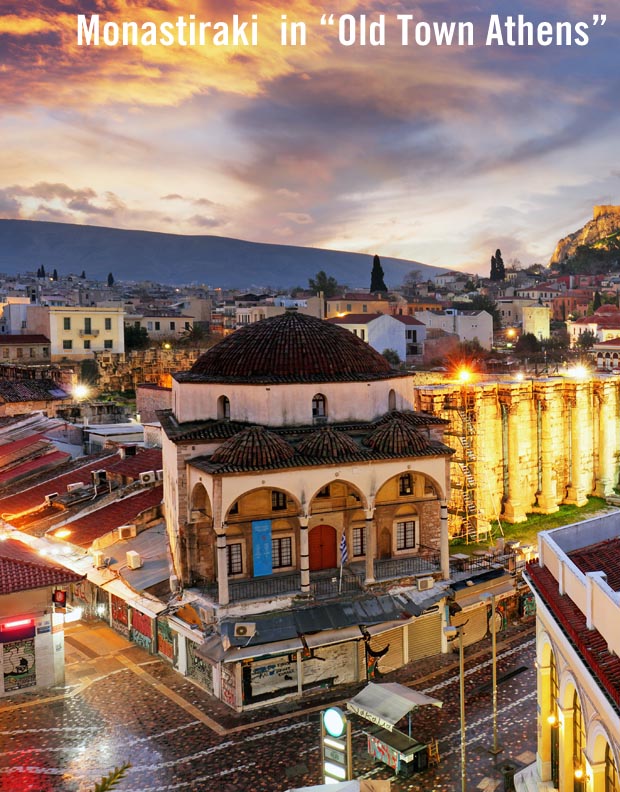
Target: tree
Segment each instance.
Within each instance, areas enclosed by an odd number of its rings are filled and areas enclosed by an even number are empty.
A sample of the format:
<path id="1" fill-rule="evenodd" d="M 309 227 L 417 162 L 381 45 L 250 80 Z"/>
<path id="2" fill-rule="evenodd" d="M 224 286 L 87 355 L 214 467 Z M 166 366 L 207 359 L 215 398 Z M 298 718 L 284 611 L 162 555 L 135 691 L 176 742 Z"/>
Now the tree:
<path id="1" fill-rule="evenodd" d="M 38 270 L 37 273 L 37 277 L 41 278 L 45 278 L 46 276 L 44 265 L 41 265 Z"/>
<path id="2" fill-rule="evenodd" d="M 383 357 L 395 368 L 400 365 L 401 361 L 397 352 L 393 349 L 388 348 L 382 351 Z"/>
<path id="3" fill-rule="evenodd" d="M 586 330 L 580 334 L 577 340 L 576 345 L 580 350 L 585 351 L 591 349 L 598 339 L 596 333 L 591 330 Z"/>
<path id="4" fill-rule="evenodd" d="M 112 272 L 110 272 L 107 277 L 107 283 L 108 287 L 112 287 L 113 286 L 115 281 Z"/>
<path id="5" fill-rule="evenodd" d="M 131 325 L 126 325 L 124 329 L 125 350 L 128 351 L 139 349 L 146 349 L 149 345 L 150 340 L 146 329 L 143 327 Z"/>
<path id="6" fill-rule="evenodd" d="M 58 275 L 57 270 L 55 267 L 52 274 L 52 279 L 53 281 L 57 281 L 58 279 Z"/>
<path id="7" fill-rule="evenodd" d="M 505 281 L 505 266 L 502 257 L 501 250 L 497 248 L 495 255 L 491 257 L 491 264 L 490 279 L 493 281 Z"/>
<path id="8" fill-rule="evenodd" d="M 82 272 L 80 276 L 81 279 L 86 279 L 86 275 L 85 270 L 82 270 Z"/>
<path id="9" fill-rule="evenodd" d="M 317 295 L 322 292 L 325 298 L 329 298 L 335 296 L 339 289 L 339 285 L 337 281 L 333 276 L 329 276 L 323 271 L 319 271 L 316 275 L 314 279 L 310 278 L 309 281 L 309 288 Z"/>
<path id="10" fill-rule="evenodd" d="M 593 312 L 595 312 L 601 307 L 602 303 L 601 295 L 597 290 L 594 295 L 592 307 L 593 308 Z"/>
<path id="11" fill-rule="evenodd" d="M 532 357 L 541 351 L 541 343 L 533 333 L 525 333 L 520 336 L 515 345 L 514 350 L 518 356 L 527 357 Z"/>
<path id="12" fill-rule="evenodd" d="M 371 276 L 370 293 L 387 292 L 387 287 L 384 280 L 384 272 L 380 262 L 379 256 L 375 254 L 373 261 Z"/>

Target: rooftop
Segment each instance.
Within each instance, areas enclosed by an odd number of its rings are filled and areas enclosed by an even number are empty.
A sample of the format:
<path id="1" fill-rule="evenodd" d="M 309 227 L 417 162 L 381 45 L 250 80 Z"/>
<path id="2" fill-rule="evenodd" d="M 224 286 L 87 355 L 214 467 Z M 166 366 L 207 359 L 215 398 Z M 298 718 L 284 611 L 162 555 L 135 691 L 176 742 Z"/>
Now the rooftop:
<path id="1" fill-rule="evenodd" d="M 0 542 L 0 594 L 5 595 L 23 591 L 55 585 L 64 585 L 81 580 L 84 576 L 71 571 L 44 558 L 34 550 L 16 539 L 10 538 Z"/>

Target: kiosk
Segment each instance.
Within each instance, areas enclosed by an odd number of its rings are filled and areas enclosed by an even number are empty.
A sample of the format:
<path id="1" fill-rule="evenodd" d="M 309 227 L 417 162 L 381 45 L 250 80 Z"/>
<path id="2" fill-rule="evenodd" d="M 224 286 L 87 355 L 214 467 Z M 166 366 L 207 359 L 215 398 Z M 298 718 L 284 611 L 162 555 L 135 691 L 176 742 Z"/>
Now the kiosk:
<path id="1" fill-rule="evenodd" d="M 419 741 L 412 736 L 411 725 L 411 712 L 417 707 L 429 705 L 442 707 L 441 701 L 410 689 L 397 683 L 369 684 L 347 704 L 347 709 L 368 721 L 373 725 L 363 730 L 367 737 L 367 746 L 369 755 L 391 767 L 397 773 L 407 776 L 428 766 L 428 743 Z M 408 717 L 408 735 L 396 728 L 396 724 L 407 715 Z"/>

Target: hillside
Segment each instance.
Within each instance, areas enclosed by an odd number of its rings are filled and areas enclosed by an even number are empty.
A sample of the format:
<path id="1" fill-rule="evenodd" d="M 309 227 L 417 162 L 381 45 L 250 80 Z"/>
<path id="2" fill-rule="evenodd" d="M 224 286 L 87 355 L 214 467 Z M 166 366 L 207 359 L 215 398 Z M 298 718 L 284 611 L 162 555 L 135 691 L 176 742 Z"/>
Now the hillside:
<path id="1" fill-rule="evenodd" d="M 203 283 L 214 287 L 247 288 L 254 286 L 288 287 L 307 286 L 309 278 L 321 270 L 352 287 L 370 285 L 372 255 L 294 246 L 256 243 L 211 235 L 188 236 L 57 223 L 0 219 L 0 271 L 10 274 L 36 270 L 42 264 L 48 272 L 56 268 L 59 275 L 78 274 L 85 270 L 88 278 L 104 280 L 111 271 L 117 280 L 150 280 L 163 283 Z M 422 277 L 427 278 L 447 270 L 412 261 L 383 257 L 378 249 L 388 288 L 400 285 L 405 275 L 413 269 L 419 270 Z"/>
<path id="2" fill-rule="evenodd" d="M 588 221 L 583 227 L 559 241 L 550 261 L 550 265 L 562 265 L 567 271 L 571 269 L 571 261 L 580 268 L 586 266 L 590 260 L 594 271 L 601 265 L 605 268 L 613 265 L 618 256 L 619 247 L 618 238 L 620 231 L 620 206 L 603 205 L 594 207 L 592 220 Z"/>

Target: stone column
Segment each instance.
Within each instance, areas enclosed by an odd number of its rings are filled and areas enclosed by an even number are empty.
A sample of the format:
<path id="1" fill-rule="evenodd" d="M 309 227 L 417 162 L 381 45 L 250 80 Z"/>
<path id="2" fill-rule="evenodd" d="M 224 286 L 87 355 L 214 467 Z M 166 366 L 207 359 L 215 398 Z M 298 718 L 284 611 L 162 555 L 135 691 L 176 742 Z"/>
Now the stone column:
<path id="1" fill-rule="evenodd" d="M 613 412 L 610 408 L 611 393 L 607 387 L 607 382 L 597 380 L 594 384 L 594 396 L 595 416 L 598 420 L 598 431 L 596 435 L 598 442 L 598 464 L 595 474 L 596 485 L 594 494 L 602 498 L 613 494 L 614 474 L 614 458 L 616 431 Z"/>
<path id="2" fill-rule="evenodd" d="M 443 499 L 440 503 L 440 566 L 443 581 L 450 579 L 449 554 L 449 541 L 448 518 L 447 502 Z"/>
<path id="3" fill-rule="evenodd" d="M 229 601 L 228 570 L 227 555 L 227 546 L 226 531 L 227 527 L 226 523 L 222 523 L 222 529 L 223 533 L 217 534 L 216 540 L 217 544 L 217 560 L 218 582 L 218 601 L 220 605 L 227 605 Z"/>
<path id="4" fill-rule="evenodd" d="M 369 509 L 365 511 L 365 585 L 369 585 L 375 582 L 374 571 L 374 562 L 376 555 L 376 528 L 374 518 L 374 509 Z"/>
<path id="5" fill-rule="evenodd" d="M 538 711 L 539 715 L 538 722 L 537 767 L 541 780 L 546 781 L 551 781 L 551 732 L 552 726 L 548 721 L 549 714 L 550 686 L 550 666 L 538 667 Z"/>
<path id="6" fill-rule="evenodd" d="M 592 432 L 592 420 L 584 408 L 584 385 L 574 383 L 572 397 L 569 402 L 571 406 L 570 424 L 571 450 L 571 480 L 567 490 L 566 502 L 580 506 L 587 504 L 586 490 L 583 485 L 583 479 L 584 473 L 583 469 L 582 448 L 586 441 L 582 433 Z"/>
<path id="7" fill-rule="evenodd" d="M 300 565 L 301 587 L 301 591 L 303 595 L 309 595 L 310 591 L 309 553 L 309 534 L 308 530 L 309 516 L 304 516 L 299 518 L 300 526 Z"/>
<path id="8" fill-rule="evenodd" d="M 540 444 L 541 466 L 541 487 L 537 497 L 538 511 L 544 514 L 548 514 L 558 511 L 557 483 L 553 475 L 554 442 L 552 430 L 552 420 L 553 414 L 552 405 L 548 399 L 548 393 L 538 402 L 541 410 L 541 431 Z"/>
<path id="9" fill-rule="evenodd" d="M 519 435 L 522 430 L 519 420 L 518 410 L 520 402 L 517 397 L 505 403 L 508 415 L 508 461 L 508 497 L 504 505 L 504 518 L 511 523 L 520 523 L 527 519 L 523 503 L 520 499 L 521 491 L 521 471 L 519 455 Z"/>
<path id="10" fill-rule="evenodd" d="M 559 790 L 574 790 L 573 738 L 574 715 L 572 707 L 561 710 L 561 715 L 559 755 Z"/>

